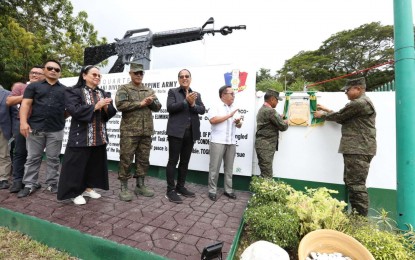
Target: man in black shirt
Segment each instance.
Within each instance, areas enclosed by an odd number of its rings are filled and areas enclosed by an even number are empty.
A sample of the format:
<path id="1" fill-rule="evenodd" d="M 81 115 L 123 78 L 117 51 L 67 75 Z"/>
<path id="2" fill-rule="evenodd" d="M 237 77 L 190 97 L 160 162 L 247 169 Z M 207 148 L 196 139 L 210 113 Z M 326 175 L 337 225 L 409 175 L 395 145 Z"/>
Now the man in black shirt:
<path id="1" fill-rule="evenodd" d="M 37 180 L 40 166 L 44 149 L 46 148 L 47 167 L 46 172 L 47 176 L 46 179 L 47 189 L 52 193 L 56 193 L 59 176 L 59 157 L 61 149 L 63 137 L 63 130 L 65 123 L 65 112 L 64 95 L 66 87 L 59 82 L 59 78 L 61 74 L 61 66 L 59 62 L 54 60 L 48 60 L 44 65 L 44 69 L 45 80 L 39 81 L 28 85 L 24 93 L 20 111 L 20 132 L 26 139 L 28 153 L 23 180 L 24 188 L 17 193 L 19 198 L 26 197 L 41 187 Z"/>

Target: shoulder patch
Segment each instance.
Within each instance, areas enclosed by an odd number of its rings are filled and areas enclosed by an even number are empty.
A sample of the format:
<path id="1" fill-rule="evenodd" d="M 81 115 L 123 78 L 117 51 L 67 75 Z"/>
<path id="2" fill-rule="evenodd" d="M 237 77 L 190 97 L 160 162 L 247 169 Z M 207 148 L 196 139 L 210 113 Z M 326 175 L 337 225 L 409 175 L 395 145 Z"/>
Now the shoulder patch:
<path id="1" fill-rule="evenodd" d="M 118 95 L 118 99 L 119 101 L 123 101 L 128 100 L 128 94 L 124 92 L 119 92 Z"/>

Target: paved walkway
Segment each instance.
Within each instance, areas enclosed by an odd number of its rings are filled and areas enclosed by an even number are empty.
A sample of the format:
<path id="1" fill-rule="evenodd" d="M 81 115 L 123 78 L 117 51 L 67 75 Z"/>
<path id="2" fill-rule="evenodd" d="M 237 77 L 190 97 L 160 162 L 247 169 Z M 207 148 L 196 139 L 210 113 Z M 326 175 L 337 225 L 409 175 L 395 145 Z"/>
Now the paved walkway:
<path id="1" fill-rule="evenodd" d="M 166 181 L 151 177 L 146 177 L 146 184 L 155 190 L 154 198 L 134 197 L 133 202 L 123 202 L 118 199 L 119 187 L 116 173 L 110 171 L 110 191 L 96 190 L 102 194 L 102 198 L 96 200 L 87 198 L 87 205 L 77 206 L 70 202 L 58 202 L 55 195 L 45 190 L 45 185 L 39 190 L 28 197 L 19 199 L 7 190 L 0 190 L 0 206 L 11 210 L 29 215 L 72 228 L 91 235 L 97 236 L 146 251 L 150 251 L 156 254 L 172 259 L 200 259 L 203 248 L 218 241 L 224 241 L 223 256 L 226 259 L 240 224 L 250 193 L 246 192 L 236 192 L 237 200 L 231 200 L 223 195 L 223 189 L 219 189 L 217 202 L 213 202 L 207 196 L 208 190 L 206 186 L 188 183 L 187 187 L 197 193 L 195 198 L 183 198 L 184 204 L 174 204 L 165 199 Z M 42 165 L 41 178 L 45 178 L 43 169 L 45 165 Z M 133 189 L 133 180 L 129 185 Z"/>

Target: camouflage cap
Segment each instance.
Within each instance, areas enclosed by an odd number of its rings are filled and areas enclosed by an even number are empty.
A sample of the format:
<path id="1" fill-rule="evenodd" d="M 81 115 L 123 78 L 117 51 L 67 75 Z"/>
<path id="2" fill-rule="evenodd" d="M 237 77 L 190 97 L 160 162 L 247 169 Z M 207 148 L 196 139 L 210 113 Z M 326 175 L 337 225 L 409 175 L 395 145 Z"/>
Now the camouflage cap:
<path id="1" fill-rule="evenodd" d="M 366 88 L 365 78 L 363 77 L 359 77 L 361 78 L 357 78 L 348 80 L 343 88 L 340 89 L 342 90 L 346 90 L 354 86 L 359 86 L 363 88 L 363 89 L 367 89 Z"/>
<path id="2" fill-rule="evenodd" d="M 284 100 L 279 96 L 279 92 L 276 91 L 271 89 L 267 89 L 266 94 L 266 95 L 270 96 L 274 96 L 276 98 L 280 101 Z"/>
<path id="3" fill-rule="evenodd" d="M 142 64 L 136 63 L 130 63 L 130 72 L 133 72 L 144 71 L 143 66 Z"/>

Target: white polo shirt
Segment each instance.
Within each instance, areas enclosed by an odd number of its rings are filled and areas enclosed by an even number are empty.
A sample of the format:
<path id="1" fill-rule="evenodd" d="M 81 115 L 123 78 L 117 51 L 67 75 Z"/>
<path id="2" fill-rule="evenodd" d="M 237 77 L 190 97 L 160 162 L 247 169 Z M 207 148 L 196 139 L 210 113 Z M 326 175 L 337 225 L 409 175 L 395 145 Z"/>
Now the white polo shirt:
<path id="1" fill-rule="evenodd" d="M 234 122 L 235 117 L 232 117 L 221 123 L 217 124 L 211 124 L 210 142 L 218 143 L 223 144 L 236 144 L 235 133 L 236 135 L 236 126 Z M 237 108 L 232 104 L 230 107 L 221 101 L 214 106 L 210 108 L 208 114 L 209 119 L 218 116 L 224 116 L 229 114 Z M 237 112 L 235 115 L 239 113 Z"/>

